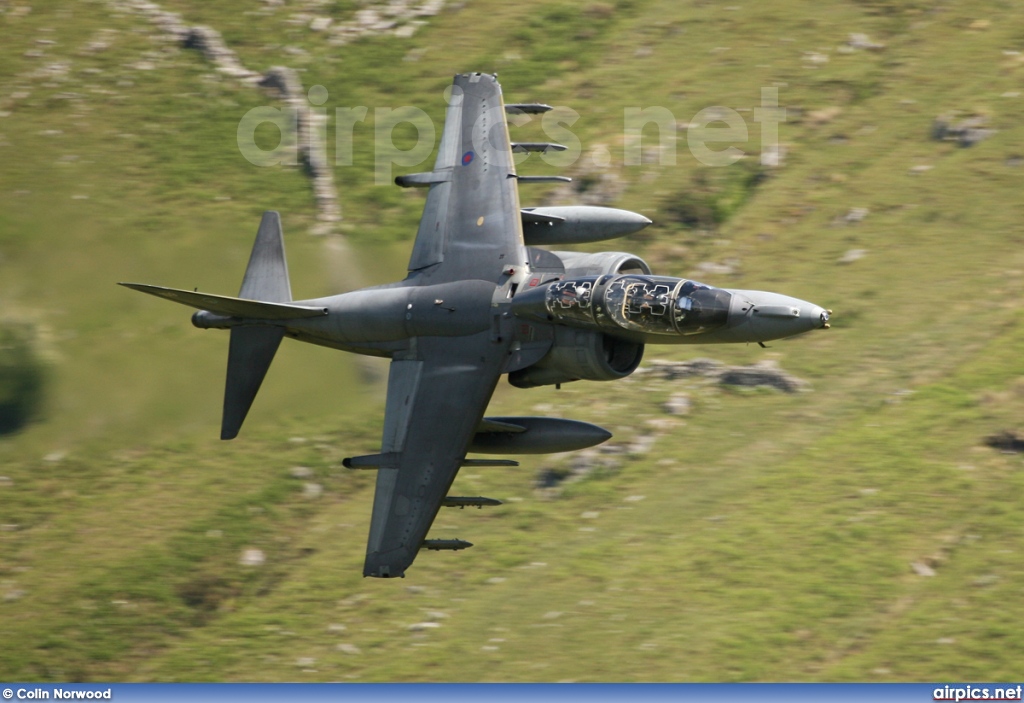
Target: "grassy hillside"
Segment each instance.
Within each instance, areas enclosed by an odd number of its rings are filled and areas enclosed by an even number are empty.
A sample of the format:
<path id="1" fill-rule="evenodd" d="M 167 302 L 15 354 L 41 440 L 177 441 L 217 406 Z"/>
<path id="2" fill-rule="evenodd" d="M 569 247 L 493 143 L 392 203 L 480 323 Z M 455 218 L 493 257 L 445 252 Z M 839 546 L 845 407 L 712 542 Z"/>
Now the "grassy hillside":
<path id="1" fill-rule="evenodd" d="M 354 165 L 334 168 L 344 219 L 334 236 L 311 236 L 315 213 L 310 181 L 299 167 L 256 168 L 239 156 L 235 132 L 242 114 L 275 98 L 215 71 L 199 52 L 170 43 L 130 2 L 18 0 L 0 5 L 0 326 L 30 330 L 44 381 L 43 403 L 26 427 L 0 437 L 0 676 L 13 680 L 713 681 L 718 680 L 1021 680 L 1024 618 L 1024 459 L 985 445 L 991 434 L 1024 430 L 1024 199 L 1024 16 L 1020 2 L 792 1 L 732 6 L 650 0 L 452 4 L 409 36 L 373 35 L 339 46 L 309 25 L 315 16 L 353 22 L 362 2 L 165 1 L 190 24 L 211 24 L 253 71 L 284 63 L 330 91 L 325 108 L 368 106 L 371 118 L 355 126 Z M 648 370 L 622 382 L 517 391 L 501 383 L 492 414 L 547 414 L 597 422 L 614 431 L 613 450 L 588 459 L 597 469 L 552 489 L 536 487 L 541 472 L 570 473 L 579 456 L 525 457 L 519 469 L 466 469 L 455 492 L 503 499 L 499 509 L 442 512 L 432 534 L 475 542 L 468 552 L 421 555 L 406 579 L 384 582 L 360 577 L 374 477 L 340 468 L 342 457 L 378 450 L 385 366 L 298 344 L 284 345 L 238 441 L 216 441 L 227 337 L 190 327 L 186 311 L 114 286 L 123 279 L 235 294 L 262 210 L 282 211 L 295 296 L 313 296 L 402 277 L 423 194 L 374 184 L 373 108 L 421 107 L 440 125 L 450 75 L 465 70 L 498 71 L 508 101 L 538 100 L 574 108 L 582 158 L 562 168 L 527 160 L 523 173 L 571 173 L 586 193 L 523 186 L 522 204 L 568 203 L 604 190 L 658 224 L 603 248 L 636 251 L 662 272 L 729 287 L 777 290 L 835 309 L 833 329 L 769 347 L 648 347 L 649 360 L 709 357 L 734 365 L 771 359 L 812 388 L 797 394 L 730 390 L 702 378 L 668 381 Z M 713 105 L 736 109 L 748 124 L 747 157 L 727 169 L 702 166 L 688 151 L 684 124 Z M 667 163 L 653 125 L 643 132 L 644 164 L 624 166 L 624 109 L 666 107 L 678 121 L 675 164 Z M 759 168 L 761 88 L 779 90 L 784 165 Z M 932 138 L 934 120 L 980 118 L 988 137 L 969 148 Z M 685 392 L 690 414 L 670 415 L 663 404 Z M 519 138 L 544 139 L 537 123 L 516 128 Z M 416 133 L 401 127 L 395 143 L 411 147 Z"/>

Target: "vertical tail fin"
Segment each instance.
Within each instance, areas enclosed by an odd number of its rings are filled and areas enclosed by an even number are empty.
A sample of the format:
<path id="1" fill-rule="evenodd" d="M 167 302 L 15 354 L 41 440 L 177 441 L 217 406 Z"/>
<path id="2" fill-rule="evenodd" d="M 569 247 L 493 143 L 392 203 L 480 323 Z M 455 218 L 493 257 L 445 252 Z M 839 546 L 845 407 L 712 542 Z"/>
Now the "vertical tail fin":
<path id="1" fill-rule="evenodd" d="M 231 330 L 221 433 L 221 440 L 236 438 L 283 337 L 284 329 L 275 327 L 236 327 Z"/>
<path id="2" fill-rule="evenodd" d="M 284 335 L 283 328 L 264 326 L 234 327 L 231 332 L 221 431 L 221 439 L 231 439 L 237 436 Z M 288 304 L 292 299 L 279 213 L 272 211 L 264 212 L 238 298 Z"/>
<path id="3" fill-rule="evenodd" d="M 240 292 L 238 297 L 265 302 L 286 303 L 292 300 L 290 284 L 284 250 L 283 234 L 279 214 L 275 211 L 267 211 L 263 215 L 244 278 Z"/>

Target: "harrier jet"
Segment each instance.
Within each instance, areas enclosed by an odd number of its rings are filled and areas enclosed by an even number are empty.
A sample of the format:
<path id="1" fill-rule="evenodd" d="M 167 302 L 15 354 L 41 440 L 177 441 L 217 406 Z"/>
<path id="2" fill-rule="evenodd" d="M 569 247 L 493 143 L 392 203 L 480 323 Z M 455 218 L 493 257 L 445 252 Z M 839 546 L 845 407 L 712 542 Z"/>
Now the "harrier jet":
<path id="1" fill-rule="evenodd" d="M 460 466 L 517 465 L 506 459 L 466 458 L 471 453 L 511 454 L 565 452 L 599 444 L 612 435 L 596 425 L 565 419 L 533 417 L 483 417 L 500 376 L 522 389 L 581 380 L 607 381 L 628 377 L 640 363 L 645 344 L 758 343 L 828 327 L 828 311 L 805 301 L 769 292 L 721 289 L 684 279 L 653 275 L 646 262 L 626 252 L 574 253 L 537 248 L 604 240 L 634 232 L 651 223 L 647 218 L 623 210 L 594 207 L 521 207 L 518 183 L 545 178 L 518 175 L 513 153 L 564 148 L 556 144 L 510 142 L 506 113 L 535 114 L 552 108 L 542 104 L 505 104 L 495 76 L 473 72 L 455 76 L 434 170 L 397 177 L 396 185 L 429 189 L 404 281 L 317 299 L 292 301 L 279 215 L 264 213 L 238 298 L 132 283 L 128 287 L 199 309 L 191 318 L 196 327 L 231 330 L 221 438 L 235 438 L 283 337 L 351 352 L 391 359 L 380 453 L 345 459 L 346 467 L 378 472 L 363 575 L 377 577 L 403 577 L 421 549 L 458 550 L 472 545 L 459 539 L 428 539 L 427 533 L 441 507 L 497 505 L 499 501 L 482 497 L 448 495 Z"/>

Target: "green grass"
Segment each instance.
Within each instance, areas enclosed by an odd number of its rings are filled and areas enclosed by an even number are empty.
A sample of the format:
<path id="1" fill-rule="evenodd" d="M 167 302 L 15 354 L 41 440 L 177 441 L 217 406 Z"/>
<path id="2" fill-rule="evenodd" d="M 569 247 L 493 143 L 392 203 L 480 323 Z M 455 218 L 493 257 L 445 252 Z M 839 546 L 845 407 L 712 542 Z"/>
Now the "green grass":
<path id="1" fill-rule="evenodd" d="M 1021 458 L 983 445 L 991 433 L 1020 429 L 1024 404 L 1024 237 L 1020 158 L 1024 25 L 1012 3 L 943 4 L 835 1 L 813 9 L 795 1 L 733 8 L 653 0 L 592 4 L 471 2 L 445 10 L 409 40 L 378 36 L 335 48 L 324 34 L 283 22 L 300 8 L 167 0 L 165 7 L 217 28 L 246 65 L 259 70 L 282 63 L 302 69 L 303 84 L 328 87 L 326 108 L 368 106 L 371 118 L 355 127 L 354 165 L 335 168 L 347 244 L 306 234 L 316 218 L 309 183 L 298 168 L 256 168 L 239 157 L 234 130 L 242 114 L 273 99 L 215 74 L 198 54 L 159 42 L 151 24 L 108 3 L 38 2 L 26 16 L 0 15 L 0 196 L 0 319 L 30 323 L 46 376 L 38 419 L 0 443 L 0 636 L 0 677 L 12 680 L 672 681 L 1021 679 Z M 626 189 L 614 205 L 645 213 L 658 224 L 631 238 L 587 248 L 637 251 L 662 272 L 729 287 L 775 289 L 835 309 L 832 330 L 760 347 L 649 347 L 647 358 L 712 357 L 738 365 L 770 357 L 814 388 L 796 395 L 723 390 L 700 379 L 667 383 L 642 374 L 622 382 L 516 391 L 502 383 L 490 412 L 574 417 L 608 426 L 625 445 L 646 432 L 658 434 L 650 451 L 616 455 L 613 465 L 553 492 L 534 488 L 541 469 L 567 470 L 573 456 L 526 457 L 518 470 L 463 470 L 453 491 L 505 499 L 497 509 L 442 512 L 433 534 L 475 542 L 469 552 L 422 555 L 405 580 L 384 582 L 360 577 L 374 477 L 340 468 L 340 458 L 379 449 L 384 367 L 318 348 L 284 345 L 239 440 L 215 441 L 227 338 L 190 327 L 186 312 L 114 286 L 124 279 L 234 294 L 262 209 L 282 211 L 296 297 L 319 295 L 402 277 L 423 194 L 374 185 L 373 108 L 417 105 L 441 125 L 444 89 L 454 72 L 499 70 L 507 101 L 542 101 L 575 108 L 584 164 L 602 144 Z M 678 132 L 676 165 L 623 166 L 623 109 L 664 106 L 682 123 L 715 104 L 737 109 L 748 122 L 747 158 L 724 170 L 700 167 Z M 778 86 L 787 165 L 758 178 L 760 88 Z M 932 119 L 950 111 L 985 114 L 998 133 L 969 150 L 929 139 Z M 683 390 L 694 410 L 666 427 L 662 402 Z M 887 45 L 881 52 L 840 50 L 852 31 Z M 523 173 L 588 173 L 579 167 L 554 168 L 531 156 Z M 520 193 L 524 205 L 544 203 L 549 192 L 534 185 Z M 322 10 L 345 22 L 357 7 L 340 1 Z M 514 131 L 516 139 L 547 139 L 535 121 Z M 83 50 L 105 28 L 111 47 L 96 54 Z M 729 263 L 734 274 L 705 274 L 701 262 Z M 263 550 L 263 566 L 240 564 L 245 549 Z M 696 224 L 678 214 L 697 204 L 707 212 Z M 41 79 L 34 72 L 58 61 L 70 67 Z M 853 207 L 870 211 L 859 224 L 841 222 Z M 851 264 L 838 263 L 851 248 L 867 254 Z M 935 576 L 919 576 L 910 564 L 928 564 Z"/>

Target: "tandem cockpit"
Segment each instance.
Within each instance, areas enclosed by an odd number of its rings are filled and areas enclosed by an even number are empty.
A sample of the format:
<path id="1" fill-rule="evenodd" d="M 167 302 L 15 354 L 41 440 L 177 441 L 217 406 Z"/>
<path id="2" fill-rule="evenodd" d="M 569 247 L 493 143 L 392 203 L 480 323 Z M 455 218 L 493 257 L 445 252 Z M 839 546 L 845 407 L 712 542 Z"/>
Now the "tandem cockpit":
<path id="1" fill-rule="evenodd" d="M 551 319 L 570 325 L 574 322 L 596 324 L 607 329 L 617 329 L 629 332 L 670 336 L 699 334 L 719 328 L 727 324 L 732 293 L 687 279 L 657 276 L 628 274 L 577 278 L 552 283 L 543 292 L 545 313 Z M 537 297 L 531 296 L 535 302 L 540 302 Z"/>

